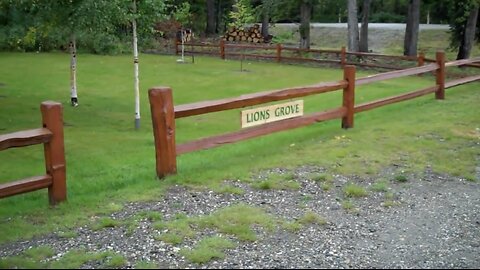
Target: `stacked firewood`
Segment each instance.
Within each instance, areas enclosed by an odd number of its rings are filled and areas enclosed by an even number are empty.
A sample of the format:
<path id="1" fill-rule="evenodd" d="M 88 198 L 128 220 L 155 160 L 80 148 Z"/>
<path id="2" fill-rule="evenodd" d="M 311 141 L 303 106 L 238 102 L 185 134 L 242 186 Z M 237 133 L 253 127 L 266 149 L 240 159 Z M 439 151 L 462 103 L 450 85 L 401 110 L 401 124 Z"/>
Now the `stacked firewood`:
<path id="1" fill-rule="evenodd" d="M 260 27 L 260 25 L 256 24 L 254 26 L 247 28 L 242 28 L 230 27 L 225 34 L 224 39 L 225 41 L 229 41 L 231 42 L 235 41 L 239 42 L 244 41 L 242 42 L 262 43 L 266 42 L 265 41 L 261 34 Z"/>

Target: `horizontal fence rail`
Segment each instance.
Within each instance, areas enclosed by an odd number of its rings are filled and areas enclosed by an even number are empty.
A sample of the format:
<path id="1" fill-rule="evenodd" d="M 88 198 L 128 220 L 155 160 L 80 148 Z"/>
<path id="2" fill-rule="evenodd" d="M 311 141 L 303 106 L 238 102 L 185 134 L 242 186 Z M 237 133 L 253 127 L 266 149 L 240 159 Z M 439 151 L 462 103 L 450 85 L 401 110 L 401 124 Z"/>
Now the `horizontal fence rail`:
<path id="1" fill-rule="evenodd" d="M 315 85 L 298 87 L 243 95 L 238 97 L 173 106 L 172 90 L 167 87 L 150 88 L 149 95 L 155 143 L 157 177 L 162 178 L 167 175 L 177 173 L 176 156 L 185 153 L 215 147 L 277 132 L 309 125 L 319 122 L 335 119 L 342 119 L 342 128 L 352 128 L 354 124 L 354 114 L 370 110 L 384 106 L 434 93 L 436 99 L 445 99 L 445 88 L 480 80 L 480 75 L 445 82 L 445 71 L 446 67 L 469 65 L 480 61 L 478 58 L 445 63 L 445 56 L 444 52 L 437 52 L 435 63 L 420 66 L 396 71 L 387 72 L 356 79 L 355 66 L 345 65 L 343 80 L 321 83 Z M 342 107 L 307 115 L 247 128 L 234 132 L 200 139 L 178 145 L 175 144 L 175 119 L 185 117 L 246 107 L 255 105 L 334 91 L 343 89 Z M 435 77 L 435 85 L 430 87 L 376 100 L 361 104 L 355 105 L 355 90 L 356 86 L 373 83 L 390 79 L 422 74 L 434 71 Z"/>
<path id="2" fill-rule="evenodd" d="M 39 144 L 44 144 L 44 153 L 45 159 L 46 175 L 36 176 L 7 183 L 0 184 L 0 198 L 3 198 L 41 189 L 48 188 L 49 203 L 53 205 L 66 200 L 67 196 L 66 191 L 66 167 L 64 151 L 64 145 L 62 105 L 59 103 L 47 101 L 41 103 L 40 107 L 42 115 L 43 128 L 29 130 L 0 135 L 0 151 L 16 147 L 22 147 Z"/>
<path id="3" fill-rule="evenodd" d="M 277 62 L 288 61 L 312 63 L 336 64 L 343 67 L 346 65 L 353 65 L 376 68 L 391 69 L 403 69 L 406 67 L 398 66 L 400 59 L 402 63 L 409 65 L 413 63 L 417 66 L 421 66 L 426 62 L 436 62 L 436 60 L 427 59 L 422 52 L 417 56 L 400 56 L 375 53 L 357 52 L 349 52 L 343 47 L 339 50 L 311 49 L 304 49 L 296 47 L 289 47 L 281 44 L 269 45 L 257 45 L 230 43 L 221 40 L 218 44 L 198 43 L 186 43 L 182 45 L 180 42 L 176 42 L 175 48 L 177 56 L 181 51 L 180 46 L 184 46 L 184 53 L 195 54 L 218 55 L 221 59 L 225 59 L 229 57 L 240 58 L 248 58 L 269 59 Z M 366 61 L 372 58 L 393 61 L 393 64 L 389 64 Z"/>

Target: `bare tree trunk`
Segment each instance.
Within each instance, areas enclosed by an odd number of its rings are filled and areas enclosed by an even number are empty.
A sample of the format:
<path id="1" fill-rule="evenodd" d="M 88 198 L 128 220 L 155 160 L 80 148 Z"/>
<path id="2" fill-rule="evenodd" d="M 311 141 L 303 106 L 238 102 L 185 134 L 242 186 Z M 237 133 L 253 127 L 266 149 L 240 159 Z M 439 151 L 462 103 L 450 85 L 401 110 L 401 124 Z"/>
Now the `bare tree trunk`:
<path id="1" fill-rule="evenodd" d="M 300 48 L 305 49 L 309 49 L 310 47 L 310 25 L 312 6 L 310 2 L 311 1 L 307 1 L 303 0 L 301 4 L 300 10 L 301 22 L 299 30 L 300 34 Z"/>
<path id="2" fill-rule="evenodd" d="M 208 0 L 206 1 L 207 9 L 207 20 L 206 33 L 207 35 L 211 35 L 215 34 L 216 26 L 215 7 L 215 0 Z"/>
<path id="3" fill-rule="evenodd" d="M 420 14 L 420 0 L 409 0 L 408 13 L 406 28 L 404 43 L 404 55 L 411 56 L 417 56 L 417 48 L 419 28 Z"/>
<path id="4" fill-rule="evenodd" d="M 358 15 L 357 8 L 357 1 L 355 0 L 348 0 L 348 50 L 352 52 L 358 52 L 359 50 L 359 37 L 358 24 L 357 13 Z"/>
<path id="5" fill-rule="evenodd" d="M 71 93 L 70 91 L 71 99 L 71 105 L 75 107 L 78 106 L 77 86 L 76 77 L 76 67 L 77 63 L 76 56 L 76 39 L 74 34 L 71 35 L 71 40 L 69 46 L 71 56 L 70 71 L 71 76 L 70 77 L 70 81 Z"/>
<path id="6" fill-rule="evenodd" d="M 270 7 L 266 5 L 268 5 L 270 4 L 266 2 L 268 1 L 263 1 L 263 5 L 262 16 L 262 22 L 261 31 L 262 35 L 265 39 L 268 37 L 269 33 L 269 29 L 270 11 Z"/>
<path id="7" fill-rule="evenodd" d="M 475 38 L 476 27 L 479 10 L 479 6 L 475 6 L 471 11 L 465 25 L 465 28 L 457 56 L 457 60 L 464 59 L 468 59 L 470 56 L 471 51 Z"/>
<path id="8" fill-rule="evenodd" d="M 134 82 L 135 104 L 135 129 L 139 129 L 140 127 L 140 107 L 139 84 L 139 66 L 137 40 L 137 27 L 136 20 L 135 17 L 132 21 L 133 43 L 134 66 Z M 136 0 L 133 0 L 133 13 L 136 14 Z"/>
<path id="9" fill-rule="evenodd" d="M 363 0 L 362 21 L 360 35 L 359 51 L 362 52 L 367 52 L 369 51 L 368 46 L 368 26 L 369 20 L 370 0 Z"/>

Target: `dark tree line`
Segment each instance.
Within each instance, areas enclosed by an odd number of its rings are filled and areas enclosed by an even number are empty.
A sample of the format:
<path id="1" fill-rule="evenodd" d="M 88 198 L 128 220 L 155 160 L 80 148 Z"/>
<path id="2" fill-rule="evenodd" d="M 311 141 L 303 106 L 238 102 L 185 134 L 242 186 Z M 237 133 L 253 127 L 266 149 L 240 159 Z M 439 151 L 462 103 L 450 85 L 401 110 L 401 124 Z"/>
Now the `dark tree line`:
<path id="1" fill-rule="evenodd" d="M 223 34 L 230 25 L 257 22 L 262 23 L 262 35 L 268 36 L 268 25 L 281 22 L 298 23 L 300 36 L 299 47 L 306 48 L 310 47 L 310 22 L 340 22 L 349 24 L 348 47 L 350 51 L 368 51 L 368 23 L 385 22 L 407 24 L 404 45 L 404 55 L 413 55 L 417 53 L 417 43 L 419 32 L 419 23 L 446 23 L 451 25 L 451 47 L 459 50 L 458 58 L 468 57 L 478 35 L 477 29 L 479 0 L 162 0 L 138 0 L 139 10 L 139 45 L 144 47 L 149 45 L 155 35 L 165 35 L 166 29 L 154 30 L 152 21 L 162 22 L 166 20 L 171 24 L 163 23 L 173 28 L 181 26 L 190 28 L 199 36 L 216 37 Z M 131 5 L 132 0 L 0 0 L 0 50 L 48 50 L 64 46 L 67 35 L 74 33 L 77 43 L 86 50 L 98 53 L 128 52 L 132 28 L 130 23 L 126 23 L 125 7 Z M 120 44 L 127 44 L 124 49 Z M 142 10 L 142 6 L 150 8 Z M 359 30 L 357 22 L 361 22 Z"/>

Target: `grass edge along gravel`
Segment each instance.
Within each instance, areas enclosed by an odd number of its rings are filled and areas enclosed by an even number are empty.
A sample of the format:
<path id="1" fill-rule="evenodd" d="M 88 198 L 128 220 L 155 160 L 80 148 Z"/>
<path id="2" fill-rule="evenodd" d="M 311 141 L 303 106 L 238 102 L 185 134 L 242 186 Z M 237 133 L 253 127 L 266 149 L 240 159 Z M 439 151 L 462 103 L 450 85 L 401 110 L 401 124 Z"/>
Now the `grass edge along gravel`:
<path id="1" fill-rule="evenodd" d="M 294 130 L 274 134 L 214 149 L 187 154 L 178 158 L 179 173 L 162 181 L 155 180 L 152 135 L 148 127 L 138 133 L 126 131 L 120 124 L 109 126 L 102 122 L 95 122 L 87 109 L 92 99 L 87 96 L 79 114 L 70 107 L 65 106 L 65 114 L 70 117 L 67 121 L 74 123 L 66 128 L 69 201 L 54 208 L 47 207 L 45 190 L 0 200 L 0 228 L 2 232 L 0 243 L 28 238 L 53 231 L 64 230 L 89 223 L 99 215 L 118 211 L 126 201 L 155 200 L 162 196 L 163 190 L 171 184 L 215 187 L 225 179 L 247 179 L 261 169 L 283 166 L 289 168 L 304 164 L 314 164 L 329 168 L 330 173 L 353 174 L 372 174 L 384 167 L 394 164 L 418 172 L 430 165 L 435 171 L 475 180 L 477 176 L 475 171 L 478 158 L 478 142 L 480 125 L 472 112 L 478 111 L 479 92 L 474 90 L 478 84 L 471 84 L 447 90 L 446 101 L 435 101 L 432 95 L 364 113 L 355 116 L 355 129 L 341 130 L 338 121 L 332 121 Z M 389 96 L 390 92 L 420 87 L 433 82 L 432 77 L 395 80 L 357 90 L 357 101 L 362 102 L 382 93 Z M 8 97 L 20 105 L 6 117 L 10 117 L 17 112 L 24 118 L 31 118 L 32 110 L 36 115 L 39 105 L 14 94 L 25 87 L 9 80 L 6 85 L 13 87 Z M 179 134 L 189 133 L 193 128 L 203 128 L 198 123 L 225 120 L 215 116 L 203 117 L 179 124 Z M 81 137 L 106 147 L 95 154 L 83 155 Z M 40 85 L 33 99 L 43 99 L 42 90 L 50 96 L 54 92 L 47 92 L 49 87 Z M 89 93 L 105 104 L 111 104 L 112 100 L 105 99 L 100 90 Z M 26 154 L 8 154 L 2 161 L 20 157 L 28 160 L 30 153 L 28 149 Z M 258 74 L 260 68 L 274 68 L 272 64 L 254 63 Z M 39 125 L 30 119 L 19 122 L 19 126 Z M 123 58 L 99 57 L 107 64 Z M 117 119 L 111 118 L 115 112 L 107 111 L 104 116 L 115 124 Z M 118 148 L 119 143 L 132 155 L 122 155 Z M 219 61 L 200 57 L 198 62 Z M 82 60 L 88 62 L 99 58 L 88 56 Z M 153 56 L 144 56 L 147 63 L 154 61 Z M 299 67 L 298 73 L 307 72 L 309 68 Z M 122 139 L 111 148 L 108 142 Z M 82 185 L 89 186 L 89 190 L 81 191 Z M 126 93 L 112 99 L 118 101 Z M 337 96 L 329 101 L 339 102 Z M 298 68 L 288 67 L 291 73 Z M 337 76 L 341 78 L 341 71 L 336 70 Z M 98 127 L 89 124 L 90 118 Z M 316 73 L 324 69 L 310 69 Z M 78 118 L 85 113 L 85 119 Z"/>

